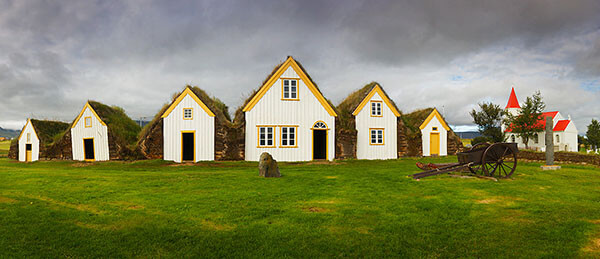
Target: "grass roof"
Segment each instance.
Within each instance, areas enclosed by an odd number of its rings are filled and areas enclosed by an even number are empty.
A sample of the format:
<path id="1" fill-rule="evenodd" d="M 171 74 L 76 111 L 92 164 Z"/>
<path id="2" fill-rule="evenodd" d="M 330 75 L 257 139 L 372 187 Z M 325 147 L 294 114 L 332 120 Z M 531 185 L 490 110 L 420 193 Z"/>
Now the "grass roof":
<path id="1" fill-rule="evenodd" d="M 59 139 L 70 126 L 68 123 L 57 121 L 44 120 L 30 119 L 31 123 L 35 130 L 37 135 L 41 142 L 45 145 L 50 145 Z"/>
<path id="2" fill-rule="evenodd" d="M 216 97 L 211 97 L 203 90 L 196 86 L 187 85 L 186 88 L 189 88 L 215 115 L 217 119 L 226 122 L 230 122 L 231 120 L 228 110 L 228 106 L 226 104 Z M 162 116 L 169 107 L 174 103 L 178 96 L 182 94 L 185 89 L 180 92 L 173 94 L 171 102 L 163 105 L 159 111 L 154 117 L 151 122 L 144 127 L 139 135 L 138 141 L 145 139 L 154 125 L 159 122 Z"/>
<path id="3" fill-rule="evenodd" d="M 132 145 L 136 143 L 138 135 L 141 129 L 139 125 L 129 117 L 126 114 L 122 108 L 117 106 L 109 106 L 96 101 L 87 101 L 92 107 L 101 119 L 105 122 L 111 133 L 114 136 L 126 142 L 127 144 Z"/>
<path id="4" fill-rule="evenodd" d="M 340 129 L 354 130 L 354 117 L 352 114 L 354 111 L 373 89 L 377 85 L 382 85 L 374 81 L 367 84 L 361 88 L 353 92 L 348 96 L 336 107 L 339 112 L 338 114 L 339 118 L 339 123 L 335 126 L 342 128 Z M 382 91 L 390 101 L 396 110 L 400 111 L 393 100 L 389 96 L 381 86 Z"/>

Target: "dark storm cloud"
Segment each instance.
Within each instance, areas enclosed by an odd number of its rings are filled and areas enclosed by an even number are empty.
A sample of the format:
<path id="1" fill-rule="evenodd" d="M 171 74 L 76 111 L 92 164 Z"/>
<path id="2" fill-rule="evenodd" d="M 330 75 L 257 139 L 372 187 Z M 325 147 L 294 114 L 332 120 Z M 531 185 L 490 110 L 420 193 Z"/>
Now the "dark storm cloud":
<path id="1" fill-rule="evenodd" d="M 153 116 L 159 107 L 186 84 L 198 85 L 222 99 L 232 108 L 240 105 L 249 92 L 258 86 L 276 63 L 291 55 L 300 60 L 328 98 L 337 103 L 353 90 L 372 80 L 379 80 L 405 112 L 429 106 L 442 106 L 453 124 L 470 124 L 467 113 L 477 101 L 492 100 L 504 104 L 510 84 L 516 84 L 524 94 L 540 88 L 549 93 L 546 100 L 558 108 L 582 115 L 580 124 L 596 115 L 590 111 L 599 106 L 597 101 L 591 101 L 582 108 L 552 94 L 565 88 L 572 89 L 567 95 L 571 99 L 598 97 L 598 92 L 581 93 L 580 85 L 600 78 L 600 34 L 600 1 L 250 1 L 0 1 L 0 126 L 18 127 L 29 116 L 72 120 L 87 98 L 123 106 L 132 117 Z"/>

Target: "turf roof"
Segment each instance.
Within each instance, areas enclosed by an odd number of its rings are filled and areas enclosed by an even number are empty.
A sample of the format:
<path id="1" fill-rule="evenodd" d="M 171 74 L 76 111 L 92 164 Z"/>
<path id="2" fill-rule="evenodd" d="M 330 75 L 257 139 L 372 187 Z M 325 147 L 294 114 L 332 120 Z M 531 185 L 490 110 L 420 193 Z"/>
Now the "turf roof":
<path id="1" fill-rule="evenodd" d="M 379 85 L 381 89 L 386 96 L 390 101 L 396 110 L 400 111 L 393 100 L 388 95 L 380 84 L 374 81 L 367 84 L 361 88 L 353 92 L 348 96 L 336 107 L 339 112 L 339 125 L 335 125 L 338 127 L 349 130 L 354 130 L 354 125 L 353 123 L 354 117 L 352 114 L 354 111 L 373 89 L 377 85 Z"/>
<path id="2" fill-rule="evenodd" d="M 64 122 L 56 121 L 43 120 L 31 119 L 30 121 L 35 130 L 36 134 L 40 140 L 44 145 L 51 145 L 62 136 L 65 131 L 69 129 L 69 124 Z"/>
<path id="3" fill-rule="evenodd" d="M 141 129 L 139 125 L 129 117 L 126 114 L 122 108 L 117 106 L 109 106 L 96 101 L 87 101 L 90 105 L 110 130 L 111 134 L 116 137 L 123 140 L 128 144 L 131 145 L 136 143 L 138 135 Z"/>

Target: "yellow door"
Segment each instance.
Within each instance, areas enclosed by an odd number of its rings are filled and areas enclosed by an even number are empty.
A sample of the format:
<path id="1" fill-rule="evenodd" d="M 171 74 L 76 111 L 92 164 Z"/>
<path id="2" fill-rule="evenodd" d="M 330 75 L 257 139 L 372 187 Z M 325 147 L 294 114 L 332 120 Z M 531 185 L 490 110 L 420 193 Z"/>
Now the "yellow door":
<path id="1" fill-rule="evenodd" d="M 439 155 L 440 145 L 440 140 L 439 133 L 431 133 L 430 136 L 430 155 Z"/>
<path id="2" fill-rule="evenodd" d="M 32 152 L 31 150 L 27 150 L 26 153 L 26 161 L 28 162 L 32 161 Z"/>

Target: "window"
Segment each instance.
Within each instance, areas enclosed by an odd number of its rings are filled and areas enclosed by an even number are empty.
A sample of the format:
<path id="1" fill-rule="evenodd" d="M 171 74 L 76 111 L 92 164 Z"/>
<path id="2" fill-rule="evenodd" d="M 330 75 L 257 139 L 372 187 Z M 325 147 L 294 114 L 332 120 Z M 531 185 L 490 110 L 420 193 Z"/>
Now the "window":
<path id="1" fill-rule="evenodd" d="M 184 108 L 183 111 L 183 119 L 185 120 L 189 120 L 193 119 L 193 109 L 191 108 Z"/>
<path id="2" fill-rule="evenodd" d="M 297 147 L 297 143 L 296 139 L 297 133 L 297 129 L 296 131 L 297 126 L 282 126 L 280 129 L 281 138 L 280 139 L 280 147 Z"/>
<path id="3" fill-rule="evenodd" d="M 511 135 L 511 142 L 515 143 L 516 142 L 516 138 L 515 135 Z"/>
<path id="4" fill-rule="evenodd" d="M 282 99 L 285 100 L 298 100 L 298 89 L 297 84 L 298 86 L 298 80 L 296 79 L 283 79 L 282 82 L 283 86 L 282 95 L 283 93 Z"/>
<path id="5" fill-rule="evenodd" d="M 539 138 L 538 134 L 535 134 L 533 138 L 535 144 L 538 144 L 539 142 Z"/>
<path id="6" fill-rule="evenodd" d="M 321 121 L 319 121 L 317 122 L 313 125 L 314 130 L 315 129 L 327 129 L 327 125 L 323 122 Z"/>
<path id="7" fill-rule="evenodd" d="M 382 102 L 380 101 L 372 101 L 371 104 L 371 116 L 374 117 L 381 117 L 382 115 Z"/>
<path id="8" fill-rule="evenodd" d="M 436 131 L 439 129 L 436 127 L 432 127 L 432 131 Z"/>
<path id="9" fill-rule="evenodd" d="M 370 129 L 370 144 L 373 145 L 383 145 L 384 143 L 384 129 Z"/>
<path id="10" fill-rule="evenodd" d="M 271 127 L 259 126 L 258 137 L 258 147 L 274 147 L 274 127 Z"/>
<path id="11" fill-rule="evenodd" d="M 27 133 L 26 137 L 27 136 L 26 140 L 27 138 L 27 142 L 30 142 L 31 140 L 31 133 Z"/>
<path id="12" fill-rule="evenodd" d="M 560 138 L 558 134 L 556 136 L 556 143 L 560 143 Z"/>
<path id="13" fill-rule="evenodd" d="M 85 125 L 85 128 L 89 128 L 92 127 L 92 118 L 90 117 L 85 117 L 84 121 Z"/>

